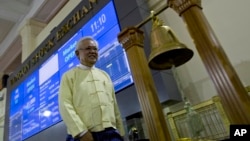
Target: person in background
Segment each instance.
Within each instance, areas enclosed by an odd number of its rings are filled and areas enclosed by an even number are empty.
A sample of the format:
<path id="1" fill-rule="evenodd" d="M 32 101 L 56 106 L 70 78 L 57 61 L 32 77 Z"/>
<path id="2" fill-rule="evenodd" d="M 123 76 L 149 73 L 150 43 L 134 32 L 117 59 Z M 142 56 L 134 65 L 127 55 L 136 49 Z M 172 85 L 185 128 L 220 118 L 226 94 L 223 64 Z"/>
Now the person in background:
<path id="1" fill-rule="evenodd" d="M 0 84 L 0 141 L 3 141 L 4 129 L 5 113 L 6 106 L 4 105 L 6 105 L 6 101 L 7 85 L 7 81 L 9 77 L 9 75 L 8 74 L 4 74 L 2 77 Z"/>
<path id="2" fill-rule="evenodd" d="M 67 128 L 68 134 L 66 141 L 123 141 L 124 131 L 123 123 L 121 117 L 118 105 L 116 99 L 113 85 L 111 80 L 108 74 L 102 70 L 95 67 L 95 63 L 97 62 L 98 58 L 98 42 L 91 37 L 87 36 L 79 40 L 76 47 L 75 54 L 81 63 L 76 67 L 64 73 L 60 83 L 59 94 L 59 110 L 62 118 Z"/>

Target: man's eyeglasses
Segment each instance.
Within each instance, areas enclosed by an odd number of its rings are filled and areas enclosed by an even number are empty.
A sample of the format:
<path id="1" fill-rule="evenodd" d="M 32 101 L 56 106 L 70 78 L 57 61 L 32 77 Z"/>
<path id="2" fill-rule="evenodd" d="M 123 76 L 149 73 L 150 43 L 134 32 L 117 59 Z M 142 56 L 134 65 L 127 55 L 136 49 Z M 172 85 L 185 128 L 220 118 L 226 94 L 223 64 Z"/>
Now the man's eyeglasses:
<path id="1" fill-rule="evenodd" d="M 88 47 L 84 48 L 80 48 L 76 50 L 83 51 L 92 51 L 90 50 L 98 51 L 98 48 L 96 47 Z"/>

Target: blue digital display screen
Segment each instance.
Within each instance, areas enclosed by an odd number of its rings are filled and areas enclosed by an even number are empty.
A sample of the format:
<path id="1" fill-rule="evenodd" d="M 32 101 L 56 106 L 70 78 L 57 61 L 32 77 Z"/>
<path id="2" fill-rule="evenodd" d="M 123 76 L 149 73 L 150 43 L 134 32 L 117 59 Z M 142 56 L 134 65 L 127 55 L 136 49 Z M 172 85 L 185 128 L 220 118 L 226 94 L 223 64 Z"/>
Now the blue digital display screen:
<path id="1" fill-rule="evenodd" d="M 17 113 L 18 112 L 22 111 L 23 101 L 23 95 L 24 97 L 23 88 L 23 83 L 21 83 L 17 88 L 13 89 L 11 93 L 10 104 L 10 115 L 13 115 Z"/>
<path id="2" fill-rule="evenodd" d="M 82 33 L 78 31 L 78 32 L 73 35 L 58 51 L 59 63 L 59 69 L 60 69 L 66 65 L 70 64 L 74 58 L 75 59 L 76 59 L 75 52 L 75 48 L 78 40 L 82 37 Z"/>
<path id="3" fill-rule="evenodd" d="M 38 82 L 39 84 L 38 75 L 38 71 L 36 71 L 28 77 L 24 82 L 24 93 L 23 104 L 22 109 L 23 107 L 22 114 L 22 138 L 26 138 L 30 136 L 32 134 L 34 134 L 40 131 L 39 122 L 39 97 Z"/>
<path id="4" fill-rule="evenodd" d="M 10 117 L 9 128 L 10 126 L 9 133 L 9 137 L 13 137 L 10 139 L 14 141 L 18 141 L 22 140 L 22 122 L 23 118 L 22 114 L 23 108 L 23 94 L 24 96 L 23 89 L 23 83 L 21 83 L 18 87 L 12 90 L 10 100 Z"/>
<path id="5" fill-rule="evenodd" d="M 78 65 L 79 61 L 75 55 L 75 48 L 78 40 L 84 36 L 92 36 L 99 42 L 99 58 L 96 64 L 97 67 L 107 72 L 110 76 L 113 82 L 116 92 L 121 90 L 133 83 L 133 81 L 125 52 L 124 50 L 117 40 L 117 36 L 120 31 L 119 25 L 115 9 L 112 1 L 111 1 L 104 7 L 81 28 L 44 62 L 18 86 L 15 89 L 11 90 L 10 115 L 10 130 L 9 139 L 12 141 L 17 141 L 24 140 L 57 123 L 62 120 L 59 112 L 58 99 L 60 80 L 63 74 L 70 69 Z"/>

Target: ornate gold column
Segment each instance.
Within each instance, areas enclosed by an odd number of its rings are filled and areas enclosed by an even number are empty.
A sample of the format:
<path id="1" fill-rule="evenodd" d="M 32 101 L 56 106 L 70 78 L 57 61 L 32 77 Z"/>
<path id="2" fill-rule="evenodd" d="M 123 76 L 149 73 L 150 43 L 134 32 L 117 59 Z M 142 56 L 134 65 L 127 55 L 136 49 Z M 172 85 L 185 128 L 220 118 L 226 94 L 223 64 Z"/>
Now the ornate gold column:
<path id="1" fill-rule="evenodd" d="M 122 43 L 127 55 L 133 78 L 142 111 L 143 117 L 147 126 L 150 139 L 150 141 L 171 141 L 170 135 L 168 131 L 162 108 L 157 95 L 156 88 L 155 88 L 152 76 L 147 64 L 147 60 L 145 54 L 143 46 L 144 36 L 142 31 L 134 27 L 132 27 L 123 30 L 118 36 L 119 42 Z"/>
<path id="2" fill-rule="evenodd" d="M 224 108 L 229 119 L 232 124 L 250 124 L 250 98 L 247 93 L 239 78 L 230 62 L 208 22 L 202 11 L 201 0 L 168 0 L 168 5 L 176 11 L 183 19 L 187 26 L 188 30 L 190 34 L 193 39 L 200 56 L 207 70 L 209 75 L 213 82 L 221 99 Z"/>

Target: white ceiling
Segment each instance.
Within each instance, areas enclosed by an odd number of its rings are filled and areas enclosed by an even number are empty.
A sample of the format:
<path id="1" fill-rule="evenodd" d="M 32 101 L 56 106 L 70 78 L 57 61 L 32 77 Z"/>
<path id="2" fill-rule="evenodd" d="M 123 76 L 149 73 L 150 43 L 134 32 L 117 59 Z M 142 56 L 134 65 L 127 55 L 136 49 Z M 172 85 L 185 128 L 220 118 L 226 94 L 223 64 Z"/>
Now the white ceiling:
<path id="1" fill-rule="evenodd" d="M 27 19 L 32 19 L 37 21 L 43 23 L 47 24 L 61 8 L 63 6 L 69 1 L 67 0 L 0 0 L 0 73 L 9 73 L 15 71 L 21 64 L 21 53 L 22 49 L 21 38 L 19 35 L 19 28 L 22 27 Z"/>

